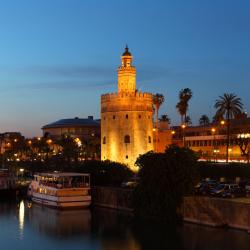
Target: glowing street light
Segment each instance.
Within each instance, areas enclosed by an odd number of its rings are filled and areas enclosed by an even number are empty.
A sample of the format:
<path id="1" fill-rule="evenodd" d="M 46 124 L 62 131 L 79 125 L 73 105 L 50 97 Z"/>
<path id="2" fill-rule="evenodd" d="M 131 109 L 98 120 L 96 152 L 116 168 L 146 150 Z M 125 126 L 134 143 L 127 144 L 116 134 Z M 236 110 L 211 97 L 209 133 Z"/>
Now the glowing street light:
<path id="1" fill-rule="evenodd" d="M 49 138 L 47 141 L 48 144 L 51 144 L 52 142 L 51 138 L 50 140 Z"/>
<path id="2" fill-rule="evenodd" d="M 181 127 L 183 131 L 183 146 L 186 147 L 185 136 L 185 132 L 186 124 L 182 124 Z"/>

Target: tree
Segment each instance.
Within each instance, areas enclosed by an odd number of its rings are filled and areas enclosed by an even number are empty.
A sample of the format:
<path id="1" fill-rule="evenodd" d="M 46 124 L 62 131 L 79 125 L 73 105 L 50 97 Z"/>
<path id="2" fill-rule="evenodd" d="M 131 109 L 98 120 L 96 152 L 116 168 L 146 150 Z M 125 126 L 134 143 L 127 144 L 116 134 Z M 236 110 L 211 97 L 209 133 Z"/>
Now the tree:
<path id="1" fill-rule="evenodd" d="M 158 94 L 153 95 L 153 105 L 155 106 L 156 114 L 156 126 L 157 130 L 155 136 L 156 142 L 155 149 L 157 152 L 158 148 L 158 134 L 159 122 L 158 115 L 159 109 L 162 104 L 164 101 L 164 96 L 162 94 L 156 93 Z"/>
<path id="2" fill-rule="evenodd" d="M 191 90 L 192 89 L 186 88 L 184 89 L 182 89 L 179 93 L 179 101 L 176 106 L 176 107 L 178 111 L 181 116 L 181 122 L 182 124 L 186 121 L 187 113 L 189 105 L 189 100 L 192 98 L 193 94 Z"/>
<path id="3" fill-rule="evenodd" d="M 58 140 L 57 144 L 62 147 L 62 156 L 63 156 L 65 161 L 66 161 L 69 166 L 72 158 L 73 160 L 74 158 L 75 162 L 78 162 L 78 159 L 79 147 L 77 144 L 77 143 L 74 138 L 71 137 L 66 135 L 63 135 L 59 141 Z"/>
<path id="4" fill-rule="evenodd" d="M 171 123 L 171 119 L 169 118 L 167 114 L 163 115 L 162 115 L 160 119 L 160 121 L 167 122 L 169 125 Z"/>
<path id="5" fill-rule="evenodd" d="M 213 118 L 212 122 L 215 123 L 220 123 L 223 119 L 224 121 L 224 117 L 223 114 L 222 114 L 218 112 L 216 112 L 216 113 L 213 117 Z"/>
<path id="6" fill-rule="evenodd" d="M 226 117 L 227 132 L 227 136 L 226 155 L 226 160 L 228 163 L 228 155 L 230 140 L 230 119 L 232 119 L 239 114 L 242 113 L 243 103 L 242 105 L 241 99 L 234 94 L 232 93 L 224 93 L 223 96 L 219 96 L 219 99 L 217 99 L 214 106 L 216 109 L 218 114 Z"/>
<path id="7" fill-rule="evenodd" d="M 156 121 L 158 124 L 158 115 L 159 109 L 162 104 L 163 103 L 165 98 L 164 97 L 162 94 L 156 93 L 158 94 L 153 95 L 153 103 L 155 107 L 156 111 Z"/>
<path id="8" fill-rule="evenodd" d="M 192 125 L 192 121 L 190 116 L 187 115 L 185 119 L 185 124 L 188 125 Z"/>
<path id="9" fill-rule="evenodd" d="M 249 134 L 245 134 L 243 133 L 239 135 L 235 140 L 236 143 L 239 147 L 243 156 L 246 157 L 247 163 L 249 163 L 250 146 L 249 142 L 250 138 L 249 140 Z"/>
<path id="10" fill-rule="evenodd" d="M 205 115 L 205 114 L 201 116 L 199 120 L 199 123 L 200 125 L 205 127 L 206 126 L 210 123 L 210 121 L 207 115 Z"/>
<path id="11" fill-rule="evenodd" d="M 134 204 L 135 208 L 135 214 L 143 217 L 158 218 L 172 222 L 178 217 L 177 211 L 181 204 L 184 196 L 192 193 L 196 177 L 196 169 L 197 159 L 198 159 L 193 151 L 187 148 L 180 148 L 177 146 L 170 146 L 165 153 L 157 153 L 149 152 L 141 156 L 137 159 L 136 163 L 139 168 L 138 177 L 139 175 L 139 182 L 137 187 L 135 190 Z"/>

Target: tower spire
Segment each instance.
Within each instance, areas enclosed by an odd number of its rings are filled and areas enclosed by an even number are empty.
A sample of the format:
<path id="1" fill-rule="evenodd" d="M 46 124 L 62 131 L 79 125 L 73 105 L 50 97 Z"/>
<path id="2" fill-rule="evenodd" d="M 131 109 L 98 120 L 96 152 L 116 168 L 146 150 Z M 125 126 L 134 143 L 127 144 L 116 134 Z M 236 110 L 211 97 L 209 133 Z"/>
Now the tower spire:
<path id="1" fill-rule="evenodd" d="M 121 60 L 122 64 L 118 69 L 118 92 L 134 92 L 136 88 L 136 71 L 135 67 L 132 66 L 132 61 L 133 57 L 131 53 L 129 51 L 128 45 L 126 44 L 125 50 L 121 57 Z"/>

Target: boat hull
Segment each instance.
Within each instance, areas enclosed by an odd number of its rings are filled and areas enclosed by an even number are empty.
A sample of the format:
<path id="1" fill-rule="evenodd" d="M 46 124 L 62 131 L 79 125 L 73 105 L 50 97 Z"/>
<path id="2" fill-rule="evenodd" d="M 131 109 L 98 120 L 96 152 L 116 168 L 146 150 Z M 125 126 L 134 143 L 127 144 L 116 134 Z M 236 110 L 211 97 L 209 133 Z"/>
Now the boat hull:
<path id="1" fill-rule="evenodd" d="M 37 193 L 33 193 L 32 197 L 31 198 L 32 202 L 46 206 L 62 209 L 77 208 L 86 208 L 90 206 L 91 202 L 91 196 L 78 196 L 70 197 L 64 196 L 66 197 L 60 197 L 45 195 Z"/>

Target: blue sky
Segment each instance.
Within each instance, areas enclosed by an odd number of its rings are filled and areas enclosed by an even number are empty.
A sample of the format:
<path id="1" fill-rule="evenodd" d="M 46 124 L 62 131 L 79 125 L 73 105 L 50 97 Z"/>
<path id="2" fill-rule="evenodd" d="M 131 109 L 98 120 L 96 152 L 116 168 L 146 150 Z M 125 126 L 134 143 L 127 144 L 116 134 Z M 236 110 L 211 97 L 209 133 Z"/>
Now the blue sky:
<path id="1" fill-rule="evenodd" d="M 116 71 L 120 63 L 120 56 L 127 42 L 134 57 L 134 64 L 137 69 L 137 88 L 143 91 L 165 94 L 165 102 L 159 114 L 167 113 L 170 117 L 173 125 L 181 122 L 175 106 L 178 101 L 178 93 L 181 88 L 190 87 L 194 95 L 190 103 L 190 115 L 195 125 L 202 113 L 212 117 L 214 113 L 213 105 L 217 97 L 226 92 L 232 92 L 241 97 L 246 111 L 250 110 L 249 94 L 250 90 L 250 2 L 246 0 L 212 0 L 208 1 L 194 0 L 151 1 L 87 0 L 15 0 L 0 0 L 0 132 L 9 131 L 20 131 L 27 136 L 41 135 L 41 126 L 62 118 L 93 116 L 99 119 L 100 107 L 100 94 L 116 91 Z"/>

